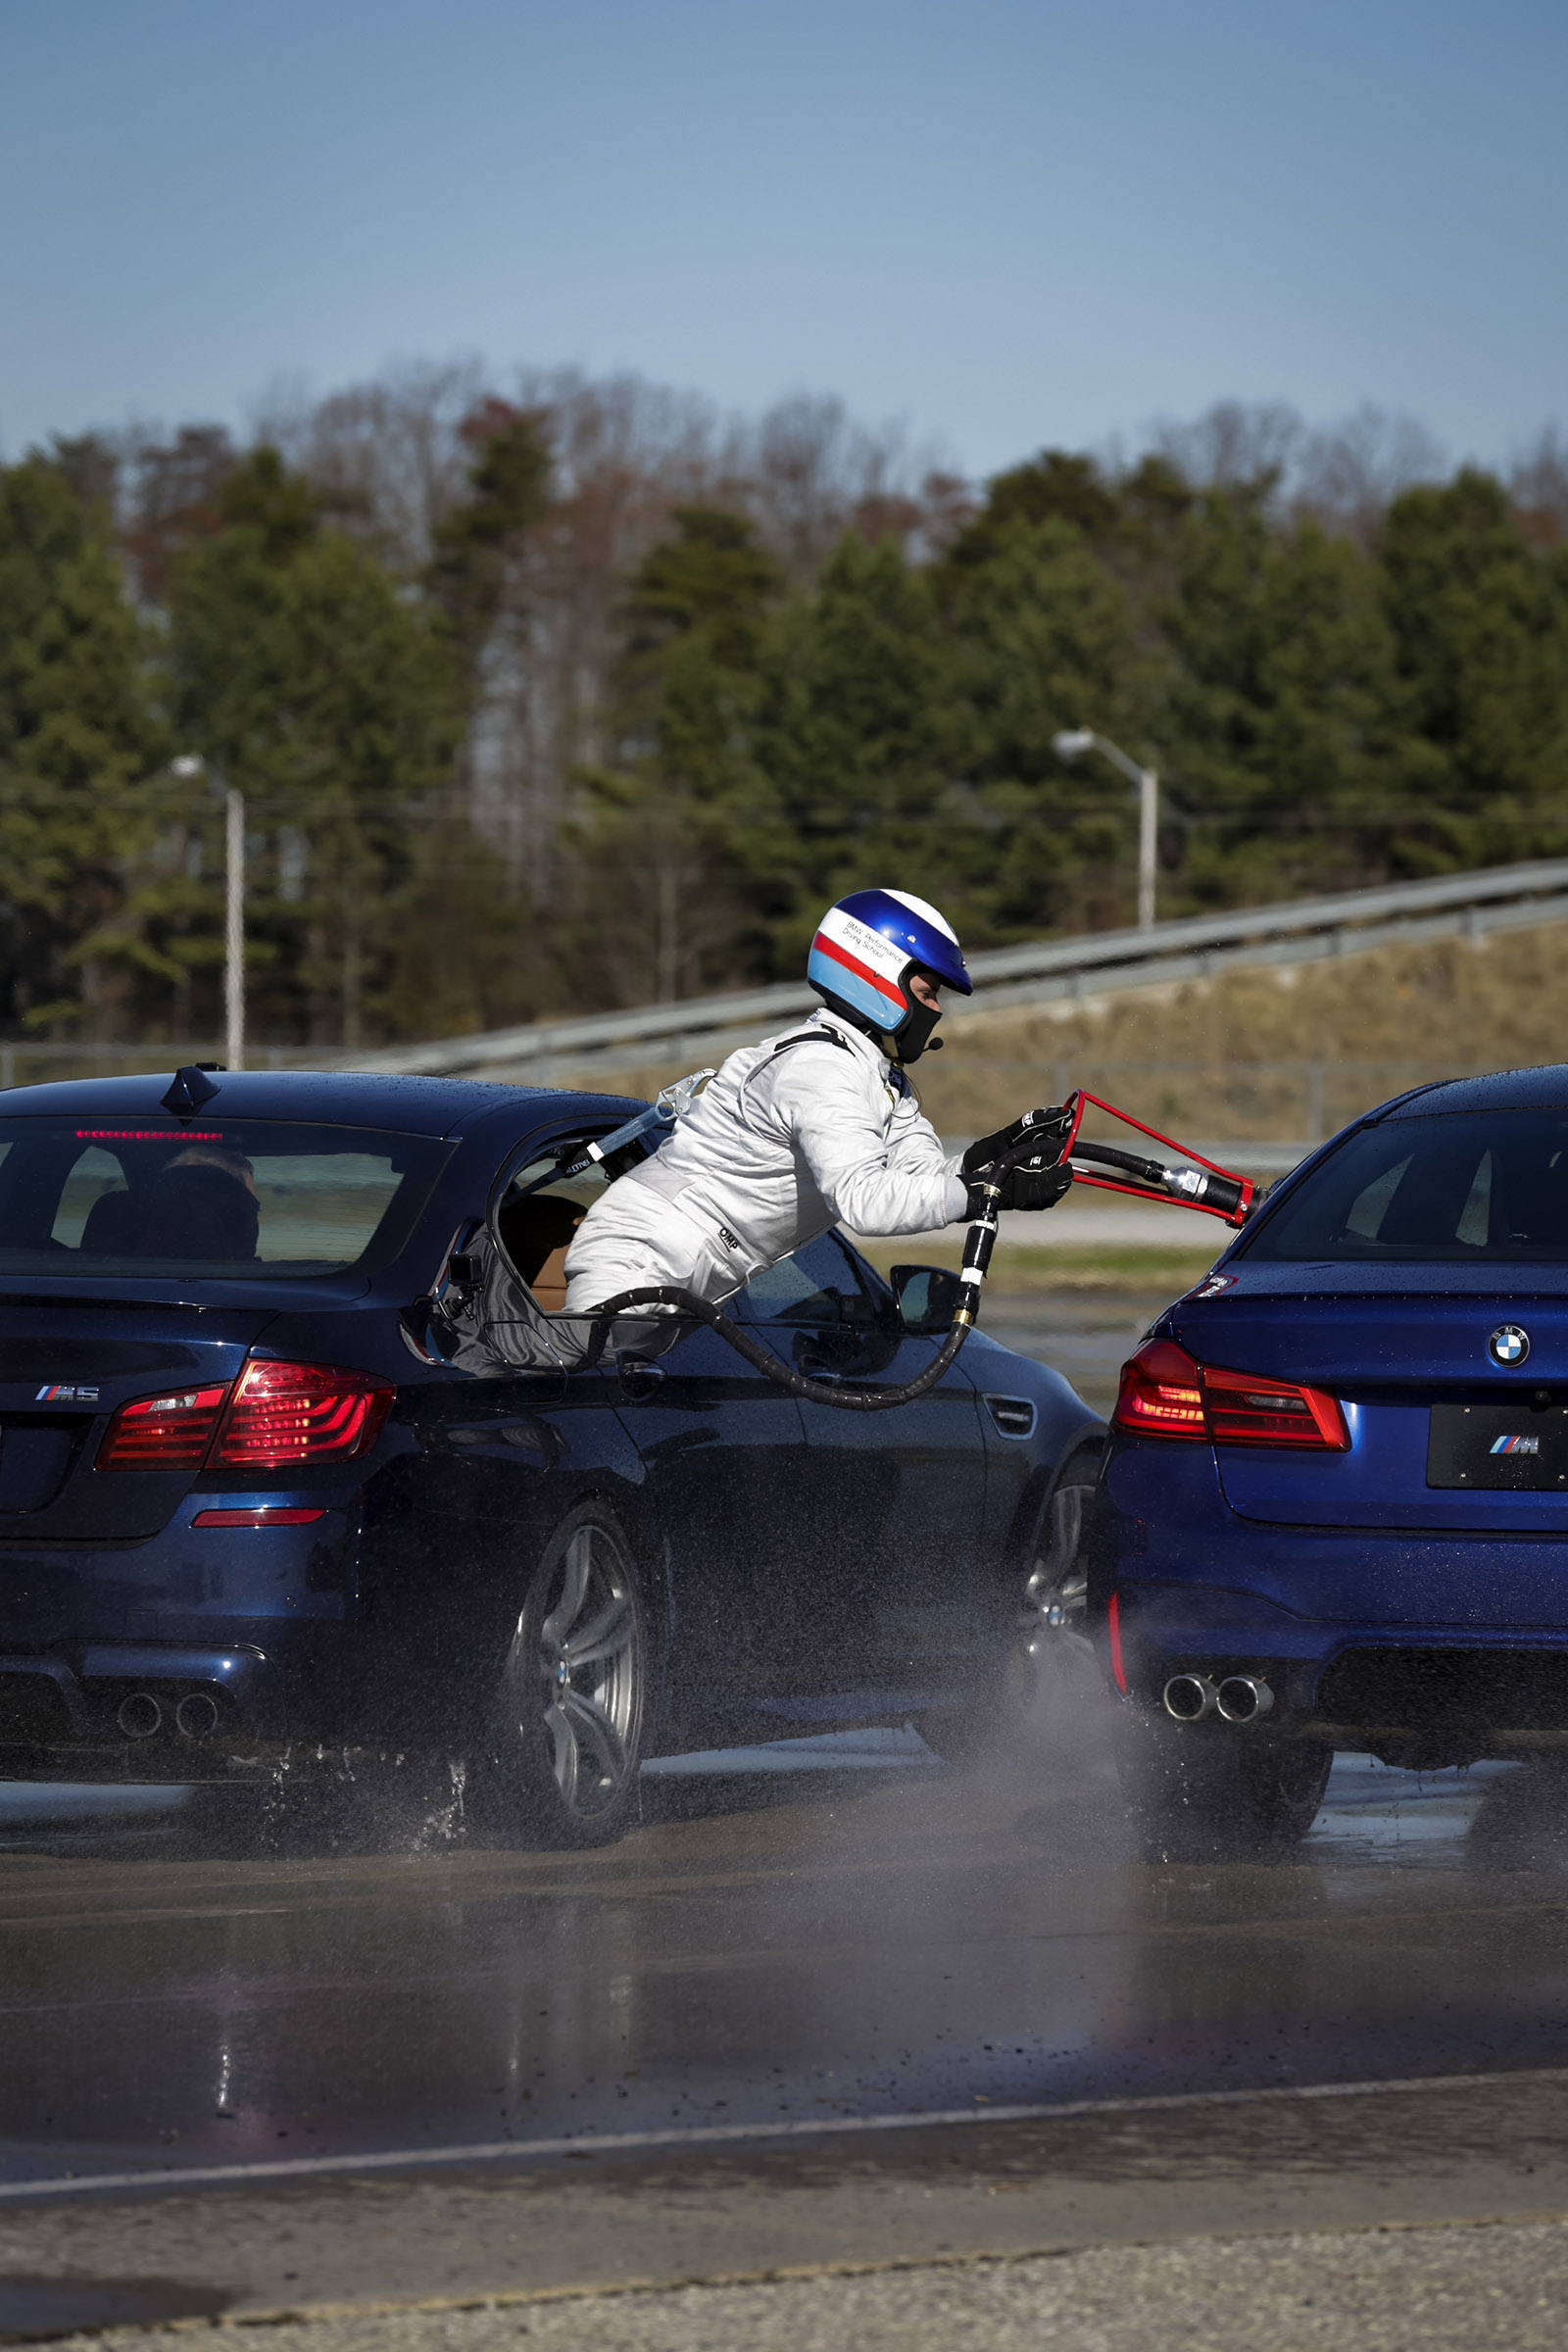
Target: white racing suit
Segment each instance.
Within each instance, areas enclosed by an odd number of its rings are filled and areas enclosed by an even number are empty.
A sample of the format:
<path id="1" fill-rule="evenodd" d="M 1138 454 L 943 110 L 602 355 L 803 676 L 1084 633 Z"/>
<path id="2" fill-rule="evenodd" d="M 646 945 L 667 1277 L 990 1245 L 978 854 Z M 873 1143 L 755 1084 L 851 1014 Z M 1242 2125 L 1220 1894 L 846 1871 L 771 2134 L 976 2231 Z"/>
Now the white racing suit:
<path id="1" fill-rule="evenodd" d="M 905 1076 L 870 1037 L 821 1007 L 803 1024 L 731 1055 L 657 1153 L 612 1185 L 591 1207 L 567 1252 L 565 1314 L 580 1314 L 627 1289 L 675 1285 L 716 1304 L 764 1268 L 838 1222 L 871 1236 L 919 1233 L 962 1219 L 968 1188 L 922 1113 Z"/>

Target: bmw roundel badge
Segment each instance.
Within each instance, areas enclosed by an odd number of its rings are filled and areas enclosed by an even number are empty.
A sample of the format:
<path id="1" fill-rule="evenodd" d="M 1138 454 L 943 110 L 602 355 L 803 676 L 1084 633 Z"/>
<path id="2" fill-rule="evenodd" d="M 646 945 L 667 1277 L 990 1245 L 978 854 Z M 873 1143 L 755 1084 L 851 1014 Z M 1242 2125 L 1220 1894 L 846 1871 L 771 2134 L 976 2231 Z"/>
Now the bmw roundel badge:
<path id="1" fill-rule="evenodd" d="M 1513 1367 L 1522 1363 L 1529 1354 L 1530 1345 L 1528 1334 L 1519 1326 L 1506 1323 L 1493 1332 L 1487 1344 L 1490 1356 L 1498 1366 Z"/>

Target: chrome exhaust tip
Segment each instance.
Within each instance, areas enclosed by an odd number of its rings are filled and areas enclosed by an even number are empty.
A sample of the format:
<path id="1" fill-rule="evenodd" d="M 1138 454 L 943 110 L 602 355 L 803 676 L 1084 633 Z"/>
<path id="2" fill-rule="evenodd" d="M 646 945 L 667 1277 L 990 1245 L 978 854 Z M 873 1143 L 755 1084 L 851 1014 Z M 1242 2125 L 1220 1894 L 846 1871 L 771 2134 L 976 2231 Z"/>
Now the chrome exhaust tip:
<path id="1" fill-rule="evenodd" d="M 1180 1673 L 1170 1678 L 1163 1689 L 1162 1701 L 1166 1712 L 1173 1719 L 1180 1722 L 1198 1721 L 1214 1711 L 1217 1701 L 1215 1687 L 1206 1677 L 1194 1673 Z"/>
<path id="2" fill-rule="evenodd" d="M 163 1725 L 163 1710 L 159 1701 L 150 1691 L 137 1691 L 129 1694 L 122 1700 L 117 1714 L 117 1721 L 122 1732 L 128 1740 L 139 1740 L 154 1737 Z"/>
<path id="3" fill-rule="evenodd" d="M 207 1739 L 216 1731 L 219 1721 L 219 1710 L 215 1700 L 209 1693 L 199 1691 L 188 1694 L 180 1700 L 175 1711 L 175 1723 L 181 1737 L 193 1741 Z"/>
<path id="4" fill-rule="evenodd" d="M 1274 1704 L 1274 1694 L 1267 1683 L 1260 1678 L 1247 1675 L 1232 1675 L 1221 1680 L 1215 1694 L 1215 1705 L 1222 1719 L 1233 1726 L 1250 1724 L 1269 1713 Z"/>

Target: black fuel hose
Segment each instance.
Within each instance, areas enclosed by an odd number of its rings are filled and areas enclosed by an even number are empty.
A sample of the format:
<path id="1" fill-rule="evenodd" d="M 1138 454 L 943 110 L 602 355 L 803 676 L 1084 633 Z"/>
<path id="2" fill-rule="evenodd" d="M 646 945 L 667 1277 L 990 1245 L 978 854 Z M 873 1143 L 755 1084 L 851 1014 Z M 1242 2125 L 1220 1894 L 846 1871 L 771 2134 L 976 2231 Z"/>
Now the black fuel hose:
<path id="1" fill-rule="evenodd" d="M 1072 1157 L 1109 1166 L 1137 1176 L 1152 1187 L 1162 1187 L 1169 1172 L 1165 1164 L 1113 1146 L 1080 1139 L 1072 1147 Z"/>
<path id="2" fill-rule="evenodd" d="M 916 1378 L 896 1388 L 854 1388 L 810 1378 L 790 1366 L 716 1306 L 678 1287 L 661 1286 L 627 1291 L 593 1310 L 598 1342 L 588 1360 L 602 1352 L 603 1337 L 597 1328 L 602 1322 L 605 1334 L 612 1319 L 634 1308 L 658 1304 L 671 1307 L 706 1323 L 752 1365 L 781 1389 L 800 1398 L 851 1411 L 868 1412 L 885 1410 L 911 1401 L 933 1388 L 956 1358 L 971 1326 L 960 1307 L 936 1354 Z"/>
<path id="3" fill-rule="evenodd" d="M 703 1321 L 767 1379 L 796 1397 L 848 1411 L 879 1413 L 917 1399 L 937 1385 L 957 1356 L 977 1317 L 980 1292 L 999 1231 L 997 1209 L 1004 1177 L 1013 1164 L 1042 1153 L 1039 1132 L 1027 1134 L 978 1180 L 984 1205 L 968 1228 L 958 1279 L 959 1300 L 938 1352 L 914 1379 L 896 1387 L 858 1388 L 810 1378 L 787 1364 L 722 1310 L 684 1289 L 668 1286 L 639 1288 L 618 1295 L 591 1310 L 595 1332 L 586 1362 L 601 1358 L 612 1319 L 640 1306 L 664 1305 Z"/>
<path id="4" fill-rule="evenodd" d="M 1212 1205 L 1227 1215 L 1233 1214 L 1244 1199 L 1244 1185 L 1237 1179 L 1214 1170 L 1199 1168 L 1173 1169 L 1164 1163 L 1110 1145 L 1080 1139 L 1072 1147 L 1071 1157 L 1104 1165 L 1132 1175 L 1161 1195 L 1194 1205 Z"/>

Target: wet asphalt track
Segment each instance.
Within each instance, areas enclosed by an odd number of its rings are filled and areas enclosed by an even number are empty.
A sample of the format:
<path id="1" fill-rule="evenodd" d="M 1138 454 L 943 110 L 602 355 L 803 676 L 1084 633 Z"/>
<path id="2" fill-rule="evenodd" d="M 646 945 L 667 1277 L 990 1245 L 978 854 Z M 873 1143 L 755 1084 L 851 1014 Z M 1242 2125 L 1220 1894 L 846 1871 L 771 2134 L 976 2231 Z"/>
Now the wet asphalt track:
<path id="1" fill-rule="evenodd" d="M 199 1843 L 180 1815 L 13 1823 L 0 1866 L 1 2331 L 34 2318 L 456 2304 L 636 2281 L 877 2272 L 887 2342 L 922 2343 L 903 2267 L 1246 2233 L 1540 2219 L 1568 2212 L 1568 1796 L 1527 1770 L 1416 1778 L 1346 1762 L 1308 1843 L 1286 1865 L 1151 1866 L 1136 1859 L 1092 1725 L 1067 1749 L 961 1774 L 922 1760 L 911 1739 L 784 1754 L 794 1769 L 651 1777 L 644 1824 L 612 1851 L 565 1858 L 439 1843 L 441 1822 L 387 1821 L 388 1852 L 346 1859 L 238 1862 Z M 1516 2241 L 1523 2311 L 1568 2264 L 1552 2232 Z M 1346 2269 L 1333 2237 L 1298 2253 L 1306 2301 Z M 408 2343 L 466 2341 L 434 2320 Z M 1218 2342 L 1249 2343 L 1245 2310 Z"/>
<path id="2" fill-rule="evenodd" d="M 1087 1724 L 1073 1749 L 957 1774 L 924 1759 L 911 1734 L 783 1748 L 785 1770 L 650 1777 L 642 1827 L 611 1851 L 561 1857 L 447 1842 L 445 1809 L 383 1813 L 384 1855 L 228 1860 L 211 1815 L 14 1823 L 0 1867 L 0 2181 L 462 2149 L 629 2133 L 774 2132 L 881 2117 L 1568 2063 L 1561 1790 L 1516 1769 L 1416 1778 L 1346 1762 L 1312 1837 L 1291 1864 L 1152 1868 L 1135 1857 L 1112 1776 Z"/>
<path id="3" fill-rule="evenodd" d="M 551 1857 L 466 1841 L 439 1788 L 405 1787 L 367 1797 L 367 1853 L 247 1860 L 223 1810 L 64 1791 L 18 1792 L 0 1822 L 0 2329 L 87 2318 L 556 2293 L 563 2285 L 901 2265 L 1239 2232 L 1540 2218 L 1568 2208 L 1568 1782 L 1531 1767 L 1416 1777 L 1343 1758 L 1307 1843 L 1285 1864 L 1146 1865 L 1123 1819 L 1096 1704 L 1047 1746 L 961 1772 L 936 1764 L 910 1734 L 851 1735 L 650 1773 L 641 1827 L 610 1852 Z M 1119 1301 L 1113 1316 L 1057 1319 L 1110 1360 L 1133 1321 Z M 1561 2248 L 1518 2238 L 1523 2313 Z M 886 2340 L 924 2342 L 906 2310 Z"/>

